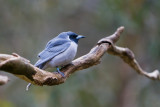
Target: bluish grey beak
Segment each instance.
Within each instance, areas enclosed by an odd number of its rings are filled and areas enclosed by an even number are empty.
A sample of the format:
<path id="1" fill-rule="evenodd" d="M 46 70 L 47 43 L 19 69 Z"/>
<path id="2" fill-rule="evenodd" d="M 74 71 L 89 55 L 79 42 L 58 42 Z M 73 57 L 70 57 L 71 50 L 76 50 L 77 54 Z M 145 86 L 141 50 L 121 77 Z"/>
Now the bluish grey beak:
<path id="1" fill-rule="evenodd" d="M 75 38 L 78 39 L 85 38 L 85 36 L 79 35 Z"/>

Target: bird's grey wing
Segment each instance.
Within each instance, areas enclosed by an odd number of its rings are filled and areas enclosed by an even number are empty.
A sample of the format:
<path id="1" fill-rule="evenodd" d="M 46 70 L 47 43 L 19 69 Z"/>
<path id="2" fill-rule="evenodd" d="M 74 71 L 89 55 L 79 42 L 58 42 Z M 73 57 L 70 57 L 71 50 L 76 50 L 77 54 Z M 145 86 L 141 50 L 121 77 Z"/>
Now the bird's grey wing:
<path id="1" fill-rule="evenodd" d="M 61 39 L 53 39 L 49 41 L 46 46 L 44 50 L 38 54 L 38 56 L 40 59 L 44 59 L 51 55 L 51 54 L 55 54 L 58 53 L 64 49 L 67 49 L 70 45 L 70 41 L 69 40 Z"/>
<path id="2" fill-rule="evenodd" d="M 35 66 L 40 68 L 44 68 L 43 67 L 47 61 L 51 60 L 53 58 L 61 53 L 63 53 L 67 48 L 68 50 L 68 46 L 69 47 L 71 43 L 69 41 L 63 40 L 59 40 L 55 42 L 52 42 L 48 44 L 47 45 L 45 49 L 45 51 L 44 49 L 41 53 L 40 52 L 38 56 L 40 59 L 36 62 Z"/>

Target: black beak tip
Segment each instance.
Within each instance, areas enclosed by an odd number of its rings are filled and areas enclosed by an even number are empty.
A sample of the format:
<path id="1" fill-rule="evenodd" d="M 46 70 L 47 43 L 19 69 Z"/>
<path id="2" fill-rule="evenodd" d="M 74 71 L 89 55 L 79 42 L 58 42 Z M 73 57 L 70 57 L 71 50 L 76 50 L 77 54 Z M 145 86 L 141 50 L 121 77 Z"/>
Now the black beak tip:
<path id="1" fill-rule="evenodd" d="M 86 36 L 82 36 L 82 38 L 86 38 Z"/>

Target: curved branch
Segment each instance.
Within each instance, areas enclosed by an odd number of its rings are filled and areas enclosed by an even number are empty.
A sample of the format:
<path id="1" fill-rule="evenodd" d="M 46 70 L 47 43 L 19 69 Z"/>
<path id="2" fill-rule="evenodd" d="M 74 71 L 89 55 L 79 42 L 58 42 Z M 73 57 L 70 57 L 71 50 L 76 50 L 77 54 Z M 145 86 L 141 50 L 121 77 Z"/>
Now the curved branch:
<path id="1" fill-rule="evenodd" d="M 40 69 L 31 64 L 30 63 L 27 59 L 23 58 L 16 54 L 15 53 L 11 55 L 4 54 L 0 54 L 0 70 L 11 73 L 20 78 L 26 81 L 36 85 L 49 85 L 49 86 L 53 85 L 57 85 L 65 82 L 68 77 L 73 73 L 80 70 L 88 68 L 95 65 L 99 64 L 101 58 L 106 52 L 112 55 L 115 55 L 120 57 L 121 58 L 134 69 L 138 73 L 152 79 L 160 79 L 160 75 L 158 70 L 153 71 L 155 72 L 149 73 L 148 73 L 142 69 L 136 60 L 132 51 L 127 48 L 119 47 L 114 44 L 119 40 L 119 38 L 121 33 L 123 32 L 124 28 L 125 27 L 119 27 L 115 33 L 98 41 L 97 45 L 91 49 L 91 51 L 87 54 L 76 59 L 70 64 L 66 66 L 61 69 L 61 72 L 64 72 L 65 76 L 65 78 L 60 75 L 59 73 L 55 72 L 48 72 Z"/>

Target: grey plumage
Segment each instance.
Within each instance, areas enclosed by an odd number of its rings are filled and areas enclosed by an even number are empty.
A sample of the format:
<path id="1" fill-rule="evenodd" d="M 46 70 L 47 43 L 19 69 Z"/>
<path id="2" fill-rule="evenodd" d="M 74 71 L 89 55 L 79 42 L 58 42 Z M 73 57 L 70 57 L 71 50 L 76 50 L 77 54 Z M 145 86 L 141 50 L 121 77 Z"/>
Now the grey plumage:
<path id="1" fill-rule="evenodd" d="M 44 50 L 38 54 L 38 56 L 40 59 L 36 62 L 35 66 L 41 68 L 39 69 L 43 69 L 44 65 L 53 58 L 60 54 L 64 54 L 62 53 L 69 48 L 71 44 L 71 41 L 65 40 L 61 39 L 63 40 L 54 41 L 56 40 L 58 39 L 56 39 L 54 40 L 53 40 L 49 42 Z"/>
<path id="2" fill-rule="evenodd" d="M 35 66 L 41 69 L 51 68 L 60 66 L 64 66 L 70 63 L 74 58 L 77 52 L 78 42 L 78 41 L 80 38 L 84 38 L 84 36 L 78 35 L 77 34 L 70 31 L 68 32 L 63 32 L 59 34 L 59 35 L 48 42 L 44 50 L 38 54 L 39 59 L 35 64 Z M 58 72 L 63 76 L 65 75 L 57 69 Z M 28 84 L 27 88 L 26 89 L 27 91 L 28 89 L 31 84 Z"/>

